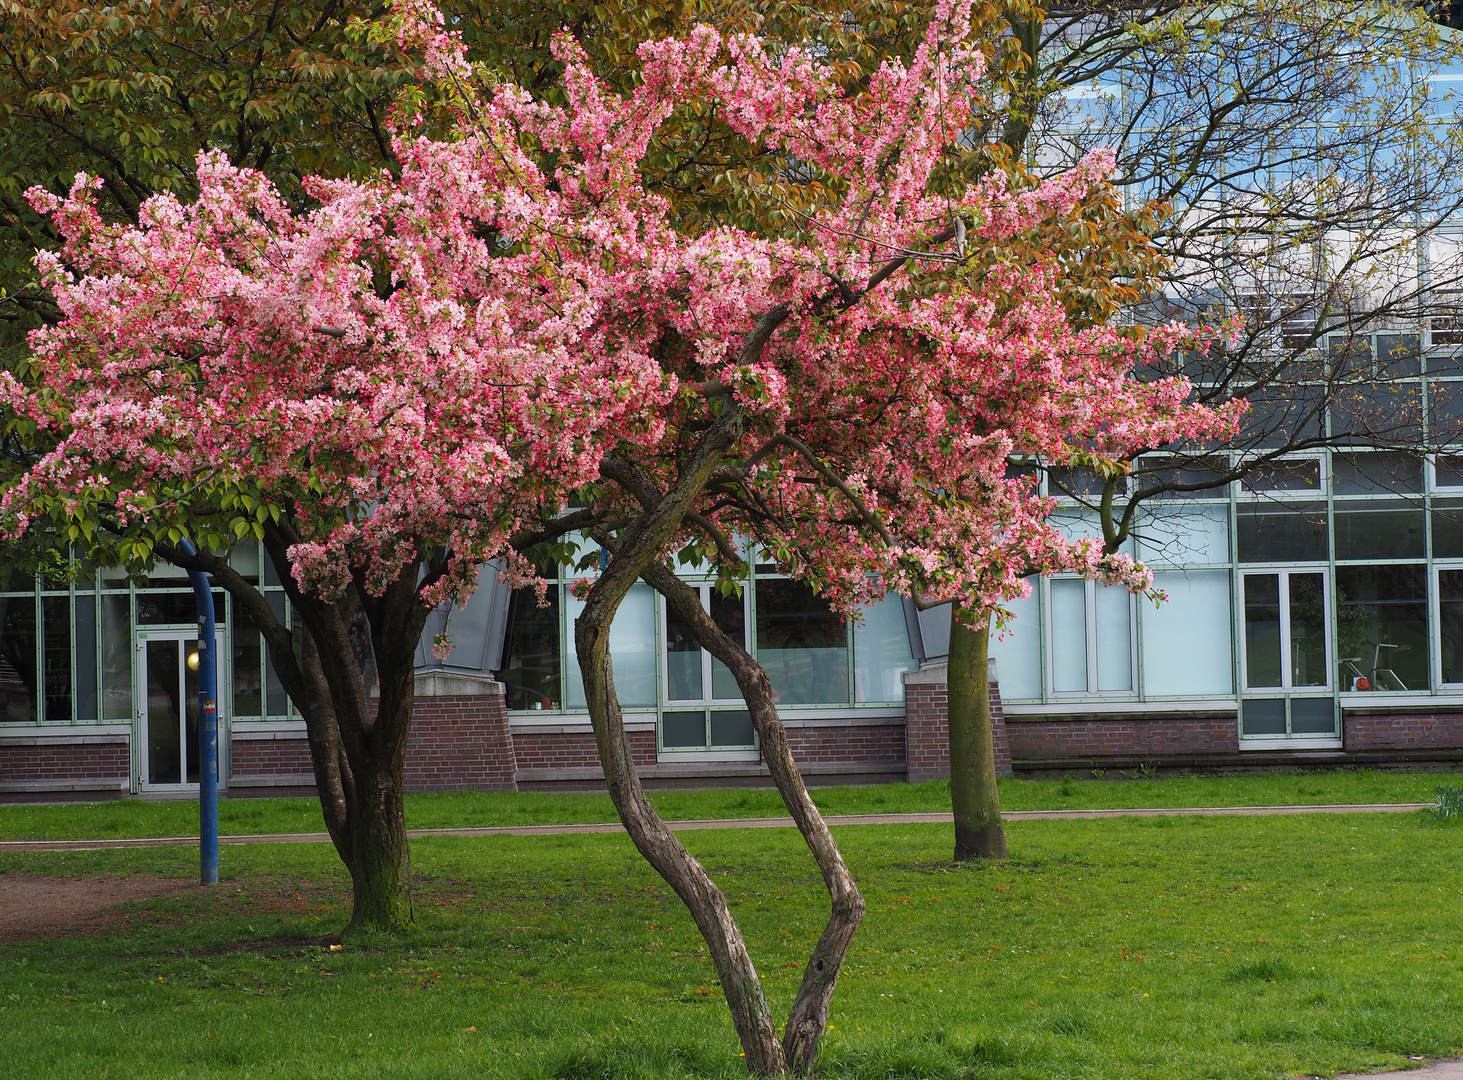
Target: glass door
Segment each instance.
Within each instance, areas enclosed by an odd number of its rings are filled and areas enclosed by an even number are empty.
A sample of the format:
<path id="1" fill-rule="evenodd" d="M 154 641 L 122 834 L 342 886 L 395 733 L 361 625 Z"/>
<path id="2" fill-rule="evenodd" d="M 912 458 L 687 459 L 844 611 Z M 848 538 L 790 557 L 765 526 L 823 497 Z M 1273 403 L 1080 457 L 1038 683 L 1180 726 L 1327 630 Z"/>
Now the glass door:
<path id="1" fill-rule="evenodd" d="M 1329 689 L 1328 614 L 1323 570 L 1248 572 L 1243 575 L 1245 688 L 1249 689 Z"/>
<path id="2" fill-rule="evenodd" d="M 1337 732 L 1336 706 L 1331 693 L 1331 657 L 1329 596 L 1323 569 L 1261 570 L 1242 574 L 1243 637 L 1242 662 L 1246 695 L 1242 701 L 1242 735 L 1252 738 L 1333 738 Z"/>
<path id="3" fill-rule="evenodd" d="M 664 708 L 661 715 L 660 748 L 666 750 L 748 749 L 757 745 L 749 713 L 743 708 L 719 708 L 715 705 L 742 703 L 741 692 L 731 671 L 698 645 L 689 626 L 670 606 L 663 603 L 665 663 Z M 722 631 L 747 647 L 746 596 L 723 596 L 709 583 L 691 585 L 700 593 L 702 605 Z"/>
<path id="4" fill-rule="evenodd" d="M 138 772 L 143 790 L 185 790 L 199 783 L 198 638 L 196 629 L 149 629 L 137 632 L 138 740 Z M 220 745 L 225 737 L 220 708 Z M 219 671 L 221 683 L 225 672 Z"/>

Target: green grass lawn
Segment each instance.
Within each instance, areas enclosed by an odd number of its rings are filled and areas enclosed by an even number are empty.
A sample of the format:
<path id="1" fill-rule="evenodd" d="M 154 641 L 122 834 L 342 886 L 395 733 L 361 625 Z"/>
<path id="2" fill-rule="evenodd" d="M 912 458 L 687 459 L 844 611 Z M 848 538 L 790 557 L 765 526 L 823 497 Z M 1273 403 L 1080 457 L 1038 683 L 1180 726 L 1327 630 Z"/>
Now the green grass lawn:
<path id="1" fill-rule="evenodd" d="M 839 988 L 820 1074 L 836 1078 L 1273 1078 L 1405 1066 L 1409 1055 L 1449 1055 L 1463 1048 L 1463 831 L 1421 814 L 1018 822 L 1010 824 L 1011 862 L 952 869 L 946 826 L 842 827 L 837 833 L 868 900 L 868 913 Z M 0 945 L 0 1075 L 76 1077 L 664 1078 L 741 1076 L 737 1048 L 706 952 L 686 912 L 619 835 L 423 839 L 413 844 L 419 938 L 330 952 L 319 941 L 346 918 L 346 880 L 330 848 L 303 844 L 226 850 L 221 886 L 133 907 L 129 923 L 81 937 Z M 792 829 L 686 833 L 687 843 L 729 893 L 778 1012 L 784 1014 L 827 903 L 813 866 Z M 55 874 L 142 872 L 192 877 L 196 856 L 185 848 L 0 856 L 0 870 Z"/>
<path id="2" fill-rule="evenodd" d="M 1002 780 L 1001 803 L 1006 810 L 1419 802 L 1431 800 L 1439 784 L 1458 783 L 1457 773 L 1344 770 L 1340 771 L 1166 778 L 1156 780 L 1071 778 L 1063 781 Z M 106 838 L 197 835 L 197 806 L 190 802 L 146 802 L 130 799 L 113 802 L 40 806 L 0 805 L 0 839 Z M 607 795 L 600 793 L 454 793 L 410 795 L 407 800 L 408 825 L 417 828 L 605 822 L 617 820 Z M 813 794 L 825 813 L 945 812 L 949 809 L 948 782 L 817 789 Z M 786 812 L 775 790 L 721 789 L 652 792 L 652 801 L 667 819 L 691 819 L 784 816 Z M 236 799 L 220 803 L 221 831 L 226 834 L 306 832 L 324 829 L 315 799 Z"/>

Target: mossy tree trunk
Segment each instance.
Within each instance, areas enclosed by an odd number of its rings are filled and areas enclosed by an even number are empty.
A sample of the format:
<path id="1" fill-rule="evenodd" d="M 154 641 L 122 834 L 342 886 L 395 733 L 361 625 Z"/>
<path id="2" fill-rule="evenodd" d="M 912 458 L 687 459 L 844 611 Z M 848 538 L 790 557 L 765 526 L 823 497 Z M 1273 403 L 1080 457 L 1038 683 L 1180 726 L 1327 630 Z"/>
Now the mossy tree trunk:
<path id="1" fill-rule="evenodd" d="M 952 610 L 947 675 L 947 687 L 951 792 L 955 837 L 954 860 L 969 861 L 980 858 L 1004 859 L 1008 854 L 999 807 L 989 676 L 989 613 Z"/>
<path id="2" fill-rule="evenodd" d="M 289 571 L 288 549 L 296 540 L 286 521 L 266 526 L 265 544 L 293 609 L 294 619 L 287 622 L 254 582 L 242 576 L 219 556 L 203 553 L 193 557 L 159 547 L 159 554 L 185 568 L 203 570 L 232 595 L 238 612 L 259 628 L 280 682 L 304 721 L 324 824 L 352 880 L 353 907 L 345 933 L 406 931 L 414 925 L 410 889 L 410 853 L 404 818 L 404 762 L 414 706 L 415 652 L 429 612 L 420 599 L 420 588 L 442 574 L 446 558 L 424 558 L 410 564 L 378 597 L 367 592 L 362 581 L 352 580 L 341 597 L 326 599 L 301 591 Z"/>

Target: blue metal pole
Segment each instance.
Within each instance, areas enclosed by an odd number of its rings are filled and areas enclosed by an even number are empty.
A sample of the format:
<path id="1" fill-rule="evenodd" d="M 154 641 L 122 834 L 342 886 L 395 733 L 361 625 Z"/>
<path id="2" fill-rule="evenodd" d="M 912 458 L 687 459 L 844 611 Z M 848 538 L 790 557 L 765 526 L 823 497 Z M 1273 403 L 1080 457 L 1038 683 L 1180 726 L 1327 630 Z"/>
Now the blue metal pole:
<path id="1" fill-rule="evenodd" d="M 188 570 L 188 576 L 195 594 L 200 630 L 198 657 L 200 789 L 200 858 L 201 882 L 206 885 L 218 883 L 219 869 L 217 684 L 216 625 L 213 597 L 208 577 L 204 572 Z M 179 545 L 185 555 L 196 555 L 196 548 L 185 538 Z"/>

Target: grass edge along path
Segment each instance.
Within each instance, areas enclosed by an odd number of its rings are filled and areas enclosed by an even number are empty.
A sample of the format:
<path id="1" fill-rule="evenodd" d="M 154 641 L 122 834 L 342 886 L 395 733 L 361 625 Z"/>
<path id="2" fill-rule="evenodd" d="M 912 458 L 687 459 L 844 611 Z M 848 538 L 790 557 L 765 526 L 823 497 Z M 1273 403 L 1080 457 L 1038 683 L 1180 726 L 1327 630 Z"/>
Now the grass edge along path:
<path id="1" fill-rule="evenodd" d="M 1053 820 L 1090 820 L 1125 817 L 1240 816 L 1358 813 L 1394 813 L 1424 811 L 1431 803 L 1388 803 L 1384 804 L 1318 804 L 1314 805 L 1009 811 L 1002 816 L 1007 821 Z M 617 821 L 560 825 L 537 825 L 409 829 L 408 838 L 514 836 L 614 833 L 625 831 Z M 92 851 L 127 848 L 186 846 L 198 843 L 197 836 L 27 841 L 0 841 L 0 852 L 24 852 Z M 667 823 L 674 832 L 725 829 L 794 828 L 792 818 L 729 818 L 672 821 Z M 825 815 L 829 826 L 924 824 L 938 824 L 950 819 L 949 813 Z M 328 833 L 231 834 L 219 837 L 222 844 L 235 845 L 330 842 Z"/>
<path id="2" fill-rule="evenodd" d="M 1405 804 L 1432 801 L 1439 786 L 1457 783 L 1458 772 L 1347 769 L 1145 778 L 1136 773 L 1070 776 L 1057 780 L 1002 779 L 1000 802 L 1005 812 L 1312 805 Z M 196 837 L 197 800 L 155 801 L 138 797 L 98 802 L 0 804 L 0 841 Z M 408 794 L 405 823 L 412 830 L 555 825 L 590 825 L 617 820 L 607 793 L 600 791 L 449 792 Z M 948 781 L 815 788 L 812 795 L 825 817 L 899 813 L 949 814 L 950 798 Z M 659 789 L 647 793 L 662 818 L 672 821 L 783 818 L 787 811 L 774 789 L 729 788 Z M 220 806 L 221 831 L 230 836 L 322 832 L 319 802 L 312 797 L 222 799 Z"/>

